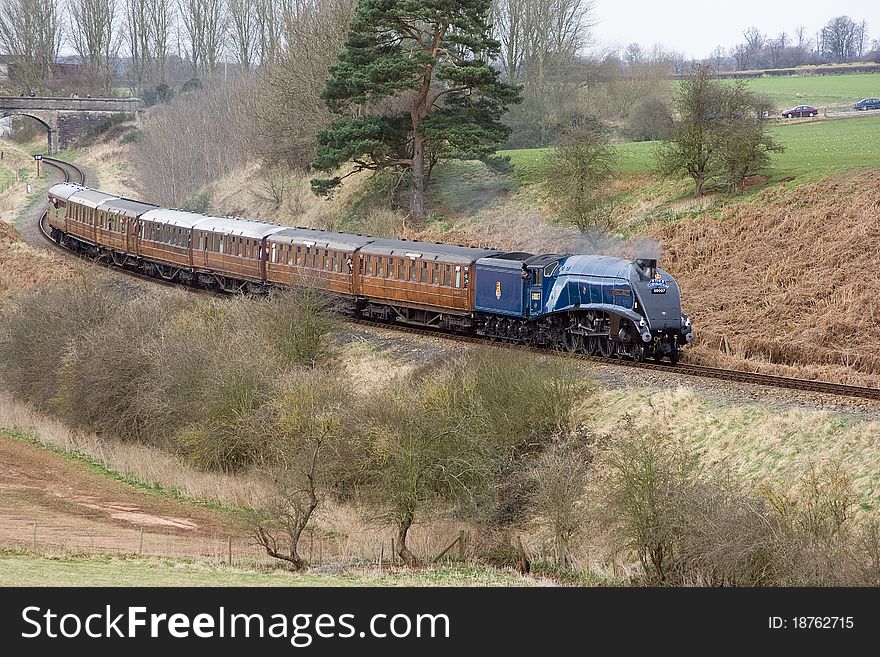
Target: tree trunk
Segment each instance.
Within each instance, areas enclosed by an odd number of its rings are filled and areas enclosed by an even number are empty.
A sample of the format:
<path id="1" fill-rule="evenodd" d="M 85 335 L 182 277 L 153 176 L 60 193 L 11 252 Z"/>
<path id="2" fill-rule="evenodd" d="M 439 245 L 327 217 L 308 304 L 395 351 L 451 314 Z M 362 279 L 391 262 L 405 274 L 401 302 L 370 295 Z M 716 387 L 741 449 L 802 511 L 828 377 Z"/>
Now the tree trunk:
<path id="1" fill-rule="evenodd" d="M 415 556 L 406 545 L 407 533 L 413 522 L 413 514 L 407 511 L 398 522 L 398 554 L 405 564 L 409 567 L 414 567 L 418 564 Z"/>
<path id="2" fill-rule="evenodd" d="M 421 222 L 425 218 L 424 197 L 425 176 L 424 171 L 425 147 L 425 137 L 416 129 L 414 132 L 413 155 L 412 160 L 412 185 L 410 203 L 410 214 L 417 222 Z"/>

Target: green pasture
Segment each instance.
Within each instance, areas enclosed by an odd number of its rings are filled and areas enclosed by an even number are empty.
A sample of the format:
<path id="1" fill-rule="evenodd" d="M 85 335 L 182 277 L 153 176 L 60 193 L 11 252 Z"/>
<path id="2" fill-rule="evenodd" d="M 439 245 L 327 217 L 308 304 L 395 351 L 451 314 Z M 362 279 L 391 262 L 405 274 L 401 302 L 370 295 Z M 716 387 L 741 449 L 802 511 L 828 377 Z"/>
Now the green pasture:
<path id="1" fill-rule="evenodd" d="M 858 167 L 880 167 L 880 116 L 870 116 L 861 118 L 799 122 L 788 125 L 780 123 L 770 127 L 771 134 L 785 147 L 785 152 L 771 155 L 771 166 L 763 173 L 773 179 L 793 177 L 811 177 Z M 632 142 L 616 145 L 617 167 L 621 173 L 650 173 L 655 169 L 654 155 L 657 146 L 657 142 Z M 521 149 L 501 152 L 510 156 L 520 181 L 527 184 L 534 181 L 540 160 L 549 149 Z"/>
<path id="2" fill-rule="evenodd" d="M 826 106 L 847 105 L 866 97 L 880 97 L 880 73 L 861 73 L 820 76 L 794 76 L 757 78 L 745 80 L 750 90 L 767 96 L 772 99 L 779 110 L 803 104 L 807 104 L 822 108 Z"/>

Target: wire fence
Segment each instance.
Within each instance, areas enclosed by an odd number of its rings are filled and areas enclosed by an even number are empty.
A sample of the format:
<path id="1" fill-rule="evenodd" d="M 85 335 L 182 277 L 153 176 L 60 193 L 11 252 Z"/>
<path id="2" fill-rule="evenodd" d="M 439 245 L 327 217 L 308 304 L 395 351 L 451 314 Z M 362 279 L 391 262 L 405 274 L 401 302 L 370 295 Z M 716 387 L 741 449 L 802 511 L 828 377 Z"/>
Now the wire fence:
<path id="1" fill-rule="evenodd" d="M 237 567 L 258 567 L 279 564 L 278 560 L 268 556 L 263 548 L 250 537 L 241 535 L 207 535 L 193 536 L 152 531 L 143 527 L 114 531 L 93 531 L 60 527 L 34 520 L 29 522 L 17 522 L 17 530 L 10 536 L 10 526 L 6 522 L 4 528 L 7 538 L 4 542 L 6 548 L 24 551 L 41 556 L 70 556 L 88 554 L 196 559 Z M 313 567 L 339 570 L 356 566 L 390 568 L 403 564 L 396 553 L 395 539 L 364 541 L 329 535 L 308 529 L 301 538 L 298 546 L 299 554 Z M 469 536 L 463 529 L 456 534 L 415 532 L 408 545 L 420 561 L 439 563 L 472 561 Z"/>
<path id="2" fill-rule="evenodd" d="M 855 118 L 869 116 L 880 116 L 880 109 L 866 110 L 858 110 L 854 109 L 851 103 L 846 105 L 839 105 L 824 107 L 823 112 L 825 117 L 834 119 L 851 118 Z"/>

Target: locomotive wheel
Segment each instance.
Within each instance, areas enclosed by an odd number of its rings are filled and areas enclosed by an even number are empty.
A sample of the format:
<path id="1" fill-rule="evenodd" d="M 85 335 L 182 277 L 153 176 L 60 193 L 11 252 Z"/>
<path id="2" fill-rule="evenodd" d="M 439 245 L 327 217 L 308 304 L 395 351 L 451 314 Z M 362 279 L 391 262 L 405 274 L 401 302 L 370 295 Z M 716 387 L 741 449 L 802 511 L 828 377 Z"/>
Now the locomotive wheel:
<path id="1" fill-rule="evenodd" d="M 669 355 L 670 363 L 675 366 L 678 362 L 680 357 L 680 351 L 676 350 L 675 350 Z"/>
<path id="2" fill-rule="evenodd" d="M 593 356 L 599 355 L 599 344 L 598 346 L 599 339 L 595 336 L 588 336 L 584 338 L 584 344 L 585 352 L 590 355 Z"/>
<path id="3" fill-rule="evenodd" d="M 614 347 L 613 343 L 611 339 L 607 337 L 599 337 L 595 339 L 597 339 L 598 351 L 598 355 L 606 358 L 611 357 L 614 352 Z"/>
<path id="4" fill-rule="evenodd" d="M 566 335 L 565 342 L 566 350 L 571 353 L 583 351 L 583 343 L 582 336 L 575 334 L 568 333 Z"/>
<path id="5" fill-rule="evenodd" d="M 633 346 L 632 353 L 632 357 L 634 361 L 639 362 L 643 362 L 646 357 L 646 350 L 644 344 L 638 344 Z"/>

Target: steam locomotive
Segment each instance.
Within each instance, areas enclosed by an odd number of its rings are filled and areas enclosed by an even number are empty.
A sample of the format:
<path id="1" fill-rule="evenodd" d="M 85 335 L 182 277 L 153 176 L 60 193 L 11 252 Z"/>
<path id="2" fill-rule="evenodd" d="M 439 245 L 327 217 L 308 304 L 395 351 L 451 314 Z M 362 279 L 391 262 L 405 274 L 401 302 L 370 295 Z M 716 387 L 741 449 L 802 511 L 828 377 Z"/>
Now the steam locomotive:
<path id="1" fill-rule="evenodd" d="M 48 224 L 51 238 L 75 252 L 159 278 L 209 290 L 258 294 L 281 288 L 310 285 L 335 297 L 346 312 L 371 319 L 487 336 L 493 340 L 557 348 L 599 356 L 678 361 L 683 346 L 694 339 L 691 320 L 682 313 L 678 283 L 651 258 L 629 260 L 608 256 L 511 252 L 406 240 L 394 240 L 300 227 L 289 227 L 243 218 L 210 216 L 160 207 L 70 183 L 58 183 L 48 190 Z"/>

